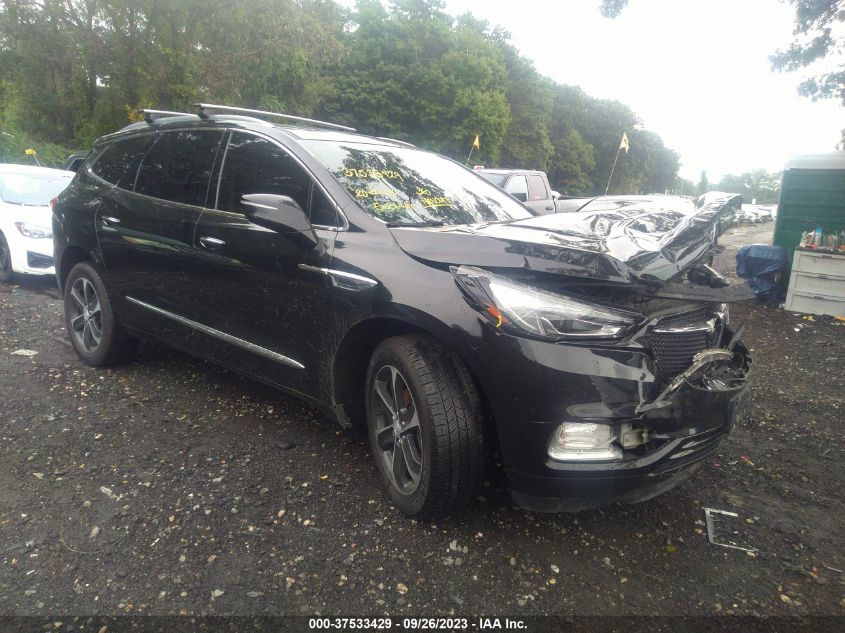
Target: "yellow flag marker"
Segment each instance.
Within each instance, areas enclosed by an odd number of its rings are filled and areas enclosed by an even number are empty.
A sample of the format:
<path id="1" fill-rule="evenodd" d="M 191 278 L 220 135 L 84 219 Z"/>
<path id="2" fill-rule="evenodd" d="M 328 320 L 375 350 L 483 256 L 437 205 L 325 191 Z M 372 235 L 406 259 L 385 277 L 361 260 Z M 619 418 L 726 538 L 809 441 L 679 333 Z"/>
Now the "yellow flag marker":
<path id="1" fill-rule="evenodd" d="M 35 156 L 37 153 L 35 149 L 31 148 L 27 148 L 26 150 L 25 148 L 25 154 Z"/>
<path id="2" fill-rule="evenodd" d="M 623 134 L 620 144 L 619 149 L 623 149 L 625 150 L 627 155 L 629 148 L 629 141 L 626 133 L 624 131 Z"/>
<path id="3" fill-rule="evenodd" d="M 478 134 L 476 134 L 473 142 L 472 147 L 474 149 L 480 149 L 480 139 Z"/>

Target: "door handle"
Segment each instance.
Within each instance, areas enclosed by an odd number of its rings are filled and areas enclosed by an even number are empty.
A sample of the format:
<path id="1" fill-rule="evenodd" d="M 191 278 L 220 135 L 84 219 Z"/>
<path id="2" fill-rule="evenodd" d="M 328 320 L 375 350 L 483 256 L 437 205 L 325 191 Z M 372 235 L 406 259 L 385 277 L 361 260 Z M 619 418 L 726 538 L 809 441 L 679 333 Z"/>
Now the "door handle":
<path id="1" fill-rule="evenodd" d="M 545 210 L 550 211 L 554 210 L 556 208 L 553 206 L 547 206 L 546 208 L 545 206 Z"/>
<path id="2" fill-rule="evenodd" d="M 120 224 L 120 219 L 112 216 L 103 216 L 101 219 L 103 224 L 106 226 L 111 226 Z"/>
<path id="3" fill-rule="evenodd" d="M 205 248 L 211 250 L 217 249 L 225 245 L 225 241 L 221 239 L 213 237 L 208 236 L 204 236 L 199 238 L 200 244 Z"/>

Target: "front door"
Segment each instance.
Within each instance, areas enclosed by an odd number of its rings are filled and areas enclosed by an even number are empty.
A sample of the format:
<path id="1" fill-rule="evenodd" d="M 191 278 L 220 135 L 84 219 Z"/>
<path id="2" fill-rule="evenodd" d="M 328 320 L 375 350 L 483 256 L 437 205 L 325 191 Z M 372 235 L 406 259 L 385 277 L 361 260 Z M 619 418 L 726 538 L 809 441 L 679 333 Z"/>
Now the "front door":
<path id="1" fill-rule="evenodd" d="M 196 230 L 196 243 L 205 281 L 197 286 L 197 319 L 206 332 L 207 351 L 210 356 L 228 365 L 292 390 L 320 399 L 327 399 L 316 387 L 324 382 L 325 363 L 320 364 L 321 346 L 326 339 L 329 281 L 327 276 L 314 272 L 329 266 L 339 215 L 337 209 L 313 178 L 290 153 L 270 139 L 247 132 L 232 132 L 225 152 L 215 199 L 202 214 Z M 317 245 L 302 239 L 302 234 L 276 232 L 253 224 L 246 218 L 242 195 L 255 193 L 289 195 L 309 216 L 318 236 Z"/>

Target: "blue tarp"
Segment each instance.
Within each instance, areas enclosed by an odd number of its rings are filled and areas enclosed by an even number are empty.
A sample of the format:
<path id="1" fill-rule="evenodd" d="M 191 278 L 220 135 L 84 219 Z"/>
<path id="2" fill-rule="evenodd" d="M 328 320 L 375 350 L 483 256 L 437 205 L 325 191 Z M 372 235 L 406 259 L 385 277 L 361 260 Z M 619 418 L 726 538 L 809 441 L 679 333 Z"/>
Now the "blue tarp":
<path id="1" fill-rule="evenodd" d="M 749 286 L 754 292 L 758 299 L 779 302 L 783 299 L 776 282 L 776 275 L 784 269 L 787 261 L 787 250 L 780 246 L 754 244 L 741 247 L 736 255 L 736 268 L 738 276 L 747 280 Z"/>

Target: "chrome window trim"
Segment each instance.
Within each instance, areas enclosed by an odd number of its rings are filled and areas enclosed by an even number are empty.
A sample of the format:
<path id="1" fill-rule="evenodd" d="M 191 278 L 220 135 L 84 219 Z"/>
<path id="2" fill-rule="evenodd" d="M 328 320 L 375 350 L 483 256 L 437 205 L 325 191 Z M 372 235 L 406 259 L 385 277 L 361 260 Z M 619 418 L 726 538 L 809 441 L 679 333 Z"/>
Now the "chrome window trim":
<path id="1" fill-rule="evenodd" d="M 305 369 L 303 364 L 295 360 L 266 348 L 181 316 L 127 295 L 126 300 L 195 330 L 219 339 L 225 342 L 282 364 L 299 369 Z"/>

